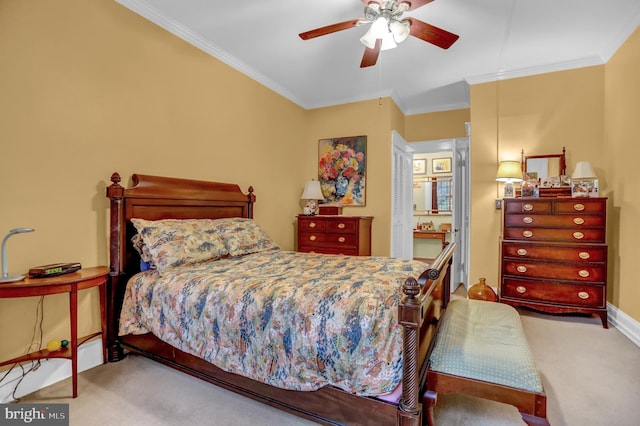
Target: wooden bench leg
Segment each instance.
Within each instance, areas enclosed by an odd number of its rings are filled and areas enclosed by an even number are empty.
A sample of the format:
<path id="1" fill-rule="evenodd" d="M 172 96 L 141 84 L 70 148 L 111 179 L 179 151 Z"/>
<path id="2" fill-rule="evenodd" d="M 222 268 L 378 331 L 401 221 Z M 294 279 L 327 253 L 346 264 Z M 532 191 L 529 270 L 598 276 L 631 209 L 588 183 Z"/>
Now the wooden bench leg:
<path id="1" fill-rule="evenodd" d="M 437 393 L 428 389 L 424 394 L 423 397 L 424 416 L 427 422 L 427 426 L 435 426 L 434 417 L 434 408 L 437 402 Z"/>

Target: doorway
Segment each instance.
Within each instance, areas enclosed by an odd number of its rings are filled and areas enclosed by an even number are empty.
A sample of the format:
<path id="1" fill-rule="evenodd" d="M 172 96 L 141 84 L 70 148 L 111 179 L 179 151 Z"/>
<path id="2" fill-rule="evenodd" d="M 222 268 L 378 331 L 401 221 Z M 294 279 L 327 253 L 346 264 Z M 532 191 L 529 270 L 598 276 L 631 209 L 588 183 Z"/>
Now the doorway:
<path id="1" fill-rule="evenodd" d="M 414 258 L 413 233 L 415 223 L 413 215 L 414 210 L 413 189 L 413 157 L 419 158 L 419 154 L 435 154 L 448 152 L 452 160 L 451 168 L 452 186 L 451 233 L 449 239 L 456 242 L 457 246 L 452 267 L 452 292 L 456 289 L 459 283 L 463 283 L 468 289 L 469 241 L 469 222 L 470 174 L 468 169 L 470 148 L 469 139 L 469 125 L 467 125 L 467 137 L 463 138 L 407 143 L 394 131 L 393 142 L 392 187 L 394 191 L 392 198 L 392 246 L 391 255 L 395 257 Z"/>

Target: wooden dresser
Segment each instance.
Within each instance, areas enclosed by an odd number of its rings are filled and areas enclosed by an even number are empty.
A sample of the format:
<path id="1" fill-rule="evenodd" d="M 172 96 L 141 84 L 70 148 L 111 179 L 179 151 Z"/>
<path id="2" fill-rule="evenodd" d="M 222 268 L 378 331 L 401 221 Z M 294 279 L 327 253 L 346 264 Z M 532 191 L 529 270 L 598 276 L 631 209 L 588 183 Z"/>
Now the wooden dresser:
<path id="1" fill-rule="evenodd" d="M 550 313 L 583 313 L 600 316 L 604 328 L 608 328 L 606 306 L 607 278 L 606 211 L 606 198 L 516 198 L 504 200 L 503 232 L 501 248 L 501 274 L 498 301 L 516 306 L 524 306 Z"/>
<path id="2" fill-rule="evenodd" d="M 318 253 L 369 256 L 371 255 L 371 226 L 373 217 L 358 216 L 322 215 L 310 216 L 298 215 L 298 252 L 314 252 Z"/>

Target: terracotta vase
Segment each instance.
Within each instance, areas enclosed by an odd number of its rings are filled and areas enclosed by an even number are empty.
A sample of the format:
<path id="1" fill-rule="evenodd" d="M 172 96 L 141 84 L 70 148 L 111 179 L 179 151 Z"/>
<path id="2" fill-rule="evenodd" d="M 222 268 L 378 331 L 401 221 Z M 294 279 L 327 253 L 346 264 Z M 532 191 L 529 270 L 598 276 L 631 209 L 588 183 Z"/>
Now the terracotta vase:
<path id="1" fill-rule="evenodd" d="M 480 278 L 480 282 L 476 284 L 469 288 L 468 293 L 468 298 L 471 299 L 497 302 L 497 297 L 495 293 L 491 287 L 486 284 L 486 278 Z"/>

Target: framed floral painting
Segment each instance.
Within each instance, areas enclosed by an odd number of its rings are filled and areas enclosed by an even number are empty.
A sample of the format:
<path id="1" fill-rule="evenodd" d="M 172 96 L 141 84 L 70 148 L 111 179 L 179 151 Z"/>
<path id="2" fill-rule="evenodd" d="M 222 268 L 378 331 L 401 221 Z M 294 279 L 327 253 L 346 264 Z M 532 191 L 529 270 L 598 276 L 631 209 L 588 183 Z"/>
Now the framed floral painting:
<path id="1" fill-rule="evenodd" d="M 324 197 L 324 205 L 352 206 L 365 206 L 366 172 L 366 136 L 347 137 L 326 139 L 319 140 L 319 150 L 318 175 Z"/>

